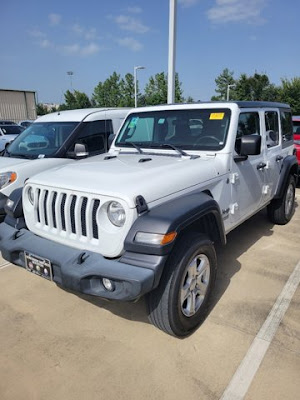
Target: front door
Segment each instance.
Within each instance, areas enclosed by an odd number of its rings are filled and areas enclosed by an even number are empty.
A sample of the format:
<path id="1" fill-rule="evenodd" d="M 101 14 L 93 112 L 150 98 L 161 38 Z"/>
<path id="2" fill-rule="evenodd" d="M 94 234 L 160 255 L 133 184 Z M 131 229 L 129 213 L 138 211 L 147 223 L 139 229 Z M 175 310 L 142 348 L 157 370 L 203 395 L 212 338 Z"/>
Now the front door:
<path id="1" fill-rule="evenodd" d="M 232 190 L 232 202 L 230 206 L 230 218 L 233 226 L 246 219 L 261 207 L 263 200 L 263 193 L 265 181 L 265 163 L 263 150 L 261 150 L 260 154 L 248 156 L 247 160 L 241 161 L 233 161 L 232 173 L 229 178 Z M 245 135 L 261 135 L 262 129 L 262 125 L 259 113 L 251 111 L 247 112 L 240 113 L 239 117 L 236 141 L 235 154 L 237 156 L 239 147 L 238 145 L 241 137 Z"/>

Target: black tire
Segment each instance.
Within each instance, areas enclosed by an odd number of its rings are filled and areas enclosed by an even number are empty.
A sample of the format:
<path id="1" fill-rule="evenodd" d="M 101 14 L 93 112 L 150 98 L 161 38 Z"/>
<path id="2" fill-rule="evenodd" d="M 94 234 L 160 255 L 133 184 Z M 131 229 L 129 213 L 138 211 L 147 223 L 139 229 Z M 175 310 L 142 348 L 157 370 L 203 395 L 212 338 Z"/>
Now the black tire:
<path id="1" fill-rule="evenodd" d="M 274 200 L 269 204 L 268 209 L 268 214 L 270 221 L 276 224 L 283 225 L 287 224 L 291 219 L 293 215 L 295 207 L 295 187 L 296 189 L 295 178 L 291 175 L 290 175 L 283 197 L 279 199 Z"/>
<path id="2" fill-rule="evenodd" d="M 217 262 L 216 253 L 212 242 L 203 235 L 194 233 L 180 237 L 175 245 L 175 247 L 166 264 L 159 286 L 147 295 L 148 311 L 148 317 L 151 323 L 160 329 L 171 335 L 179 337 L 186 336 L 199 326 L 204 319 L 206 315 L 212 291 L 216 277 Z M 196 272 L 195 276 L 191 277 L 192 270 Z M 183 298 L 186 291 L 186 299 Z M 196 261 L 193 265 L 191 261 Z"/>

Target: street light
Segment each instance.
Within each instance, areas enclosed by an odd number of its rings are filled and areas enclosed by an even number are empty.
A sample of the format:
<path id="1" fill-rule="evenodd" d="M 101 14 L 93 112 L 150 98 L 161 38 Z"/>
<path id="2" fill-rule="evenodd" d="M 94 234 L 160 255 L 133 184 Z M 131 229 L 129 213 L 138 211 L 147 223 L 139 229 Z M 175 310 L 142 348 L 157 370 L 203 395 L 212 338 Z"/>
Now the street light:
<path id="1" fill-rule="evenodd" d="M 134 69 L 134 87 L 135 103 L 135 109 L 137 106 L 137 70 L 141 69 L 145 69 L 145 67 L 143 66 L 135 66 Z"/>
<path id="2" fill-rule="evenodd" d="M 236 86 L 236 84 L 230 84 L 228 85 L 227 86 L 227 101 L 229 101 L 229 98 L 230 88 L 235 88 Z"/>
<path id="3" fill-rule="evenodd" d="M 168 104 L 173 104 L 175 101 L 175 70 L 176 48 L 176 28 L 177 6 L 177 0 L 170 0 L 169 9 L 169 45 L 168 68 L 168 95 L 167 100 Z"/>

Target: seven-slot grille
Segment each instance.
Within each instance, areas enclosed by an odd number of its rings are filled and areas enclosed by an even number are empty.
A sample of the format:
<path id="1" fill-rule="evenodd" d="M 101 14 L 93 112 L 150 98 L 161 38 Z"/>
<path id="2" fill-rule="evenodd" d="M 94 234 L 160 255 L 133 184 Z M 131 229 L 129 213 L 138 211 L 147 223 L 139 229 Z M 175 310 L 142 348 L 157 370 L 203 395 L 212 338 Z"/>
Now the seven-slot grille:
<path id="1" fill-rule="evenodd" d="M 35 220 L 43 226 L 57 229 L 58 232 L 64 232 L 68 235 L 74 234 L 79 237 L 83 236 L 89 239 L 99 239 L 98 226 L 96 220 L 97 212 L 100 206 L 100 200 L 98 199 L 72 194 L 44 189 L 37 189 L 35 193 Z"/>

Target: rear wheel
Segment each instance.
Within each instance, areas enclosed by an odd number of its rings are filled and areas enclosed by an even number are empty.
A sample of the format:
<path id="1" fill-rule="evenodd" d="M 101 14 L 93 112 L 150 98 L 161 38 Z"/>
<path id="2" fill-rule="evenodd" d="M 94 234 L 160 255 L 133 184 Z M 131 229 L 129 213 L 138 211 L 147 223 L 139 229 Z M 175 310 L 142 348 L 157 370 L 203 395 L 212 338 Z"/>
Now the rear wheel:
<path id="1" fill-rule="evenodd" d="M 181 238 L 179 243 L 173 251 L 167 263 L 158 288 L 148 294 L 147 298 L 150 322 L 160 329 L 174 336 L 185 336 L 192 332 L 205 318 L 212 290 L 216 276 L 216 254 L 212 242 L 202 235 L 190 234 Z"/>
<path id="2" fill-rule="evenodd" d="M 296 186 L 294 176 L 290 175 L 287 187 L 282 198 L 278 199 L 272 201 L 268 207 L 268 214 L 269 218 L 273 223 L 281 225 L 287 224 L 291 219 L 294 212 L 295 202 L 295 188 Z"/>

